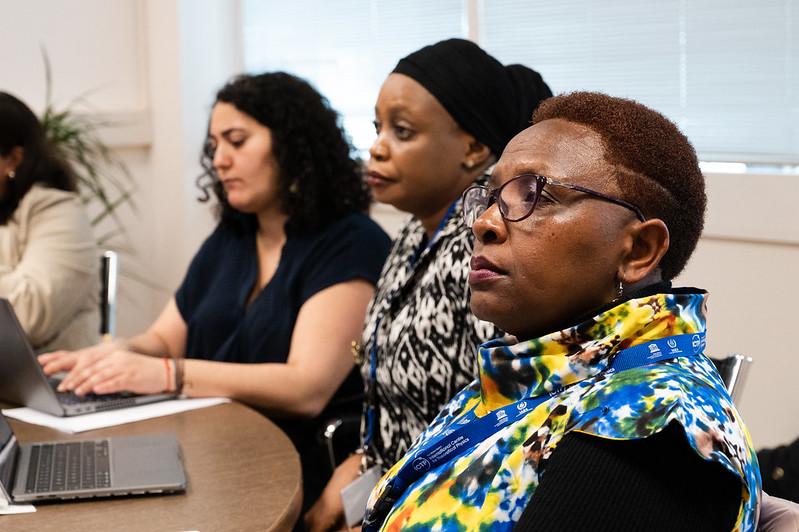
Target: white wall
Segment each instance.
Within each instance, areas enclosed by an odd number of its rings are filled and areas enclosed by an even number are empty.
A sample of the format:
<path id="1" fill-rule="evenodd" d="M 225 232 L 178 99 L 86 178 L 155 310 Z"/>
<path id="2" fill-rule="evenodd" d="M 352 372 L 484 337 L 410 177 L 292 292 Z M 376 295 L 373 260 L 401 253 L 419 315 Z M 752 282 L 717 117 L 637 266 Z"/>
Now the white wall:
<path id="1" fill-rule="evenodd" d="M 161 286 L 161 290 L 149 288 L 128 278 L 121 279 L 123 299 L 119 313 L 119 333 L 129 335 L 151 322 L 178 285 L 190 258 L 213 224 L 207 208 L 195 202 L 194 180 L 200 170 L 197 162 L 213 92 L 240 66 L 237 1 L 213 0 L 0 0 L 0 88 L 15 93 L 39 111 L 44 103 L 44 78 L 39 46 L 45 45 L 52 61 L 56 101 L 64 103 L 90 90 L 86 98 L 100 114 L 125 122 L 125 126 L 104 133 L 131 167 L 138 183 L 139 214 L 125 213 L 136 257 L 124 256 L 124 269 Z M 799 373 L 799 360 L 792 346 L 798 289 L 793 278 L 799 269 L 799 218 L 792 201 L 799 196 L 799 179 L 795 176 L 757 176 L 713 175 L 708 177 L 710 204 L 706 235 L 679 283 L 704 287 L 710 291 L 709 349 L 714 355 L 741 351 L 756 359 L 739 404 L 757 446 L 781 443 L 799 436 L 799 401 L 794 399 L 792 382 Z M 374 215 L 392 231 L 403 217 L 389 208 L 377 207 Z"/>
<path id="2" fill-rule="evenodd" d="M 799 374 L 799 354 L 795 348 L 793 335 L 797 330 L 799 291 L 795 274 L 799 271 L 799 211 L 794 202 L 799 195 L 799 175 L 707 175 L 709 206 L 705 232 L 686 270 L 675 283 L 709 290 L 708 348 L 713 357 L 740 352 L 754 359 L 741 396 L 736 400 L 757 447 L 781 444 L 799 437 L 799 401 L 795 397 L 796 379 Z"/>
<path id="3" fill-rule="evenodd" d="M 238 28 L 232 3 L 224 0 L 113 0 L 28 0 L 21 2 L 2 0 L 0 24 L 0 87 L 21 97 L 37 112 L 43 108 L 45 99 L 45 78 L 40 46 L 46 49 L 51 61 L 55 104 L 66 105 L 82 95 L 86 112 L 121 125 L 103 130 L 102 134 L 130 168 L 136 180 L 138 214 L 124 208 L 121 213 L 128 226 L 128 243 L 133 252 L 122 255 L 121 301 L 118 312 L 118 333 L 125 336 L 139 331 L 153 320 L 180 282 L 190 258 L 213 225 L 208 206 L 198 204 L 194 179 L 201 173 L 198 162 L 208 114 L 215 90 L 239 67 L 234 31 Z"/>

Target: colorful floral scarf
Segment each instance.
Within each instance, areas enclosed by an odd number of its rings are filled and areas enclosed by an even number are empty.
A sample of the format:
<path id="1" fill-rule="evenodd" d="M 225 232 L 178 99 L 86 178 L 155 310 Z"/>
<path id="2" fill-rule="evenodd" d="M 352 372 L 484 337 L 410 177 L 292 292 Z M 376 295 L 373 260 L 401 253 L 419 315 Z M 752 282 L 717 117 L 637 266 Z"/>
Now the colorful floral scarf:
<path id="1" fill-rule="evenodd" d="M 712 363 L 703 355 L 683 357 L 609 374 L 605 372 L 617 352 L 632 346 L 675 335 L 705 332 L 705 293 L 658 294 L 628 301 L 575 326 L 534 340 L 520 342 L 510 335 L 484 344 L 479 350 L 480 378 L 456 395 L 414 444 L 409 453 L 389 470 L 371 494 L 366 515 L 374 514 L 382 506 L 386 488 L 413 451 L 437 438 L 470 410 L 479 417 L 524 398 L 567 386 L 563 392 L 544 402 L 521 419 L 497 431 L 464 454 L 429 471 L 411 484 L 394 504 L 383 523 L 383 530 L 512 530 L 538 485 L 540 471 L 566 433 L 576 431 L 610 439 L 639 439 L 653 435 L 675 420 L 684 428 L 689 443 L 702 458 L 717 462 L 743 480 L 742 499 L 735 530 L 754 530 L 760 489 L 760 479 L 755 454 L 748 434 Z"/>

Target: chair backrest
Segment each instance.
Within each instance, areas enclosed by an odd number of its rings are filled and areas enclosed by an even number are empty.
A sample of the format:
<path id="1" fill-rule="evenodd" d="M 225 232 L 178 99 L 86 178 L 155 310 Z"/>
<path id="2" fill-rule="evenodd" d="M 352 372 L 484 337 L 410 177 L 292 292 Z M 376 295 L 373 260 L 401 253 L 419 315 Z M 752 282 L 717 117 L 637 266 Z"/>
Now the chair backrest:
<path id="1" fill-rule="evenodd" d="M 744 385 L 750 366 L 753 361 L 751 357 L 736 353 L 723 358 L 710 358 L 716 367 L 724 383 L 728 393 L 733 400 L 739 395 Z"/>
<path id="2" fill-rule="evenodd" d="M 771 496 L 762 491 L 760 519 L 757 528 L 757 532 L 791 532 L 799 530 L 799 505 L 791 501 Z"/>
<path id="3" fill-rule="evenodd" d="M 116 315 L 117 276 L 118 274 L 118 253 L 109 250 L 104 252 L 101 259 L 100 318 L 100 334 L 105 338 L 113 337 L 115 333 Z"/>
<path id="4" fill-rule="evenodd" d="M 346 414 L 341 416 L 332 418 L 324 425 L 324 430 L 321 435 L 321 440 L 326 450 L 331 474 L 335 471 L 336 467 L 354 451 L 360 443 L 361 416 L 354 414 Z"/>

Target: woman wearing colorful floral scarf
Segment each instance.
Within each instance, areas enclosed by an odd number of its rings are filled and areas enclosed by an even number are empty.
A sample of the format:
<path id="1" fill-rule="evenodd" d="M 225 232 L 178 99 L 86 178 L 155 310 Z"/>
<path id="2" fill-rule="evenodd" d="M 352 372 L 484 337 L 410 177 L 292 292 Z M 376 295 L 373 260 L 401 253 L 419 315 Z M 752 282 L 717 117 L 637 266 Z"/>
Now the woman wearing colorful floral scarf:
<path id="1" fill-rule="evenodd" d="M 465 191 L 463 212 L 476 237 L 469 279 L 475 316 L 494 323 L 509 335 L 484 344 L 478 351 L 479 378 L 453 398 L 402 459 L 383 477 L 370 498 L 363 530 L 753 530 L 756 524 L 761 484 L 749 436 L 714 367 L 704 355 L 707 293 L 697 288 L 672 288 L 670 281 L 685 267 L 702 231 L 706 201 L 704 182 L 693 147 L 674 125 L 658 113 L 635 102 L 594 93 L 574 93 L 546 100 L 533 117 L 533 124 L 508 144 L 486 187 L 475 186 Z"/>

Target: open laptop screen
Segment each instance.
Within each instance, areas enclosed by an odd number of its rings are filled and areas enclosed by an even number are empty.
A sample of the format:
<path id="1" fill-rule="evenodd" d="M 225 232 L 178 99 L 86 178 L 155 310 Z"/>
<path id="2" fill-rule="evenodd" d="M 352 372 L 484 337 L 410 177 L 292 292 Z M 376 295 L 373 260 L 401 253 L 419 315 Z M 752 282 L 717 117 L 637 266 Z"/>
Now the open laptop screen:
<path id="1" fill-rule="evenodd" d="M 11 439 L 13 432 L 10 426 L 1 413 L 0 415 L 0 449 L 4 449 L 6 445 Z"/>
<path id="2" fill-rule="evenodd" d="M 11 479 L 17 447 L 13 432 L 5 418 L 0 412 L 0 489 L 0 493 L 10 493 Z"/>

